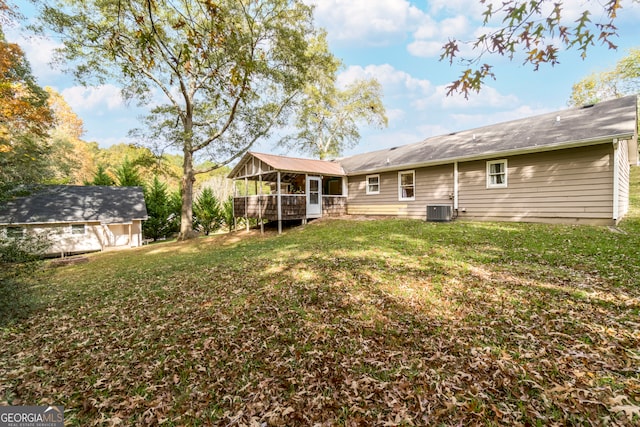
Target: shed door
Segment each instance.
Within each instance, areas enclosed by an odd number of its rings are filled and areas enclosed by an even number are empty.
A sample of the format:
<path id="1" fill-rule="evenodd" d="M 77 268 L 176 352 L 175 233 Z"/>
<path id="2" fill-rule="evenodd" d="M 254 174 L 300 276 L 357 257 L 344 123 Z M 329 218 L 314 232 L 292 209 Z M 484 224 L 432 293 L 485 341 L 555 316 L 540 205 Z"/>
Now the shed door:
<path id="1" fill-rule="evenodd" d="M 307 176 L 306 183 L 307 202 L 306 207 L 306 214 L 307 218 L 318 218 L 322 216 L 322 194 L 321 177 Z"/>

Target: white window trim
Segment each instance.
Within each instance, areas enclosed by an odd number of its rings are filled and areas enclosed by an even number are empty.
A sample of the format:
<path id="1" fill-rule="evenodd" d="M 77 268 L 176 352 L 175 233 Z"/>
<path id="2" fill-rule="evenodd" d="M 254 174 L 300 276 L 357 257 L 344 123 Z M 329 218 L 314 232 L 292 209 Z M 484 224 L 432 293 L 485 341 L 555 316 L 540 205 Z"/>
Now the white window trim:
<path id="1" fill-rule="evenodd" d="M 416 187 L 415 170 L 410 170 L 408 171 L 399 171 L 398 174 L 398 200 L 401 201 L 415 201 Z M 412 178 L 413 184 L 413 197 L 402 197 L 402 186 L 401 181 L 402 183 L 401 177 L 406 174 L 411 174 L 413 179 Z"/>
<path id="2" fill-rule="evenodd" d="M 498 160 L 486 161 L 486 188 L 508 188 L 508 163 L 507 159 L 500 159 Z M 495 164 L 500 164 L 504 164 L 504 182 L 500 184 L 491 184 L 491 166 Z"/>
<path id="3" fill-rule="evenodd" d="M 373 175 L 367 175 L 366 178 L 366 184 L 365 182 L 366 188 L 366 194 L 369 195 L 375 195 L 380 194 L 380 189 L 381 183 L 379 174 L 375 174 Z M 378 180 L 378 190 L 376 191 L 370 191 L 370 187 L 369 180 L 371 178 L 377 178 Z"/>

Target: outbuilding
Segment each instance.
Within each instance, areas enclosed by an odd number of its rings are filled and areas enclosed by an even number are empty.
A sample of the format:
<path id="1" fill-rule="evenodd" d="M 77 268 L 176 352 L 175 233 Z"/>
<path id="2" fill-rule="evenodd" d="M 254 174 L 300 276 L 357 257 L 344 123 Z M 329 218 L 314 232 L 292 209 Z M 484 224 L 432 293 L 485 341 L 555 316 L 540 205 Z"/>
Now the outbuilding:
<path id="1" fill-rule="evenodd" d="M 142 242 L 142 221 L 147 219 L 147 212 L 142 188 L 138 187 L 50 185 L 44 185 L 31 190 L 28 195 L 14 198 L 0 208 L 0 233 L 6 238 L 19 238 L 28 234 L 45 236 L 51 244 L 48 253 L 62 255 L 104 250 L 108 248 L 123 248 L 140 246 Z"/>

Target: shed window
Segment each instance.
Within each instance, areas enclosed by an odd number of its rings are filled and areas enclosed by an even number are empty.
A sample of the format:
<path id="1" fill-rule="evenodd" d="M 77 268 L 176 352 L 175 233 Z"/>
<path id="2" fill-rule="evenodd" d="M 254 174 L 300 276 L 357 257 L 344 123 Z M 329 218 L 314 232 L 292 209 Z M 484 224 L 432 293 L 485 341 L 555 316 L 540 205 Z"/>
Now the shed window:
<path id="1" fill-rule="evenodd" d="M 502 160 L 488 161 L 487 164 L 487 188 L 507 188 L 507 159 Z"/>
<path id="2" fill-rule="evenodd" d="M 366 194 L 369 195 L 379 194 L 380 192 L 380 175 L 368 175 L 366 178 Z"/>
<path id="3" fill-rule="evenodd" d="M 85 233 L 85 224 L 74 224 L 71 226 L 71 230 L 72 234 L 77 235 L 84 235 Z"/>
<path id="4" fill-rule="evenodd" d="M 7 238 L 20 238 L 24 237 L 25 231 L 23 227 L 10 226 L 12 227 L 6 227 L 6 234 Z"/>
<path id="5" fill-rule="evenodd" d="M 399 193 L 399 201 L 408 201 L 415 200 L 415 171 L 404 171 L 398 173 Z"/>

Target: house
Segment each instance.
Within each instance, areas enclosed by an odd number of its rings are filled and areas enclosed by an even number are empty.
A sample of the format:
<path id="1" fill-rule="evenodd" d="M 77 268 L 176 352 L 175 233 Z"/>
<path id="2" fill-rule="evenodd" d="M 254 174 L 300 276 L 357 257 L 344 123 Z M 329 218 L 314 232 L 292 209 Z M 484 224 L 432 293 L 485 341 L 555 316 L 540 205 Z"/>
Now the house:
<path id="1" fill-rule="evenodd" d="M 5 206 L 0 206 L 0 233 L 5 237 L 21 237 L 27 233 L 46 235 L 52 244 L 48 254 L 67 254 L 97 251 L 118 247 L 134 247 L 142 245 L 142 221 L 147 219 L 147 211 L 141 187 L 85 186 L 56 185 L 39 187 L 28 195 L 10 200 Z"/>
<path id="2" fill-rule="evenodd" d="M 247 152 L 228 177 L 245 181 L 245 192 L 234 199 L 235 216 L 273 220 L 304 219 L 339 213 L 425 218 L 430 207 L 445 208 L 451 217 L 474 220 L 516 221 L 558 223 L 616 224 L 628 211 L 630 165 L 638 164 L 637 117 L 637 96 L 622 98 L 460 132 L 428 138 L 417 143 L 371 152 L 326 162 Z M 271 195 L 263 195 L 264 182 L 276 182 Z M 251 192 L 250 182 L 258 182 Z M 338 204 L 331 198 L 340 197 Z"/>

